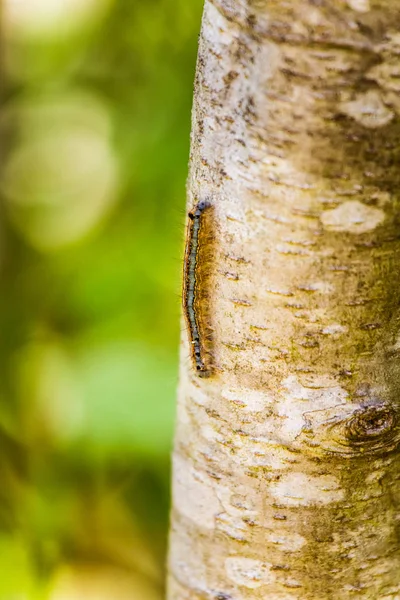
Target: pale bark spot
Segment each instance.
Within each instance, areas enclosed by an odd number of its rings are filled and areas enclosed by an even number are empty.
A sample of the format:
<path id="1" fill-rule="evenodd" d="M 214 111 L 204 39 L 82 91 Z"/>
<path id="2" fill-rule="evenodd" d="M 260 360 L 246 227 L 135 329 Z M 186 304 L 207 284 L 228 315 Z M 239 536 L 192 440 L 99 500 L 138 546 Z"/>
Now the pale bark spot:
<path id="1" fill-rule="evenodd" d="M 209 441 L 216 442 L 222 442 L 224 438 L 224 436 L 218 431 L 213 427 L 208 424 L 201 427 L 201 431 L 202 435 L 203 438 Z"/>
<path id="2" fill-rule="evenodd" d="M 264 219 L 271 221 L 275 223 L 288 224 L 292 223 L 292 219 L 290 219 L 280 214 L 269 212 L 265 210 L 263 211 L 255 209 L 252 212 L 257 219 L 257 220 Z M 258 228 L 261 229 L 261 227 Z"/>
<path id="3" fill-rule="evenodd" d="M 303 385 L 306 389 L 318 389 L 337 388 L 337 381 L 335 377 L 329 374 L 324 374 L 311 372 L 309 373 L 304 373 L 301 377 Z M 343 399 L 347 397 L 347 393 L 341 388 L 343 395 Z"/>
<path id="4" fill-rule="evenodd" d="M 190 423 L 190 418 L 186 405 L 185 405 L 182 403 L 180 403 L 179 410 L 180 421 L 182 424 L 183 425 L 189 425 Z"/>
<path id="5" fill-rule="evenodd" d="M 192 390 L 191 399 L 194 403 L 200 406 L 204 407 L 210 404 L 210 396 L 203 391 L 203 390 L 198 387 L 196 387 L 192 386 Z"/>
<path id="6" fill-rule="evenodd" d="M 293 315 L 297 318 L 301 318 L 308 321 L 310 323 L 318 323 L 322 321 L 325 317 L 327 313 L 323 310 L 315 309 L 313 310 L 304 310 L 298 311 Z"/>
<path id="7" fill-rule="evenodd" d="M 171 540 L 169 556 L 170 570 L 170 575 L 174 577 L 181 584 L 185 587 L 204 591 L 209 591 L 208 584 L 208 576 L 206 566 L 201 562 L 198 547 L 193 543 L 193 539 L 187 531 L 183 531 L 181 537 Z"/>
<path id="8" fill-rule="evenodd" d="M 371 196 L 371 200 L 372 198 L 374 200 L 376 205 L 382 208 L 391 203 L 391 195 L 390 193 L 386 191 L 378 190 L 379 191 L 375 191 Z"/>
<path id="9" fill-rule="evenodd" d="M 369 11 L 370 9 L 370 4 L 369 0 L 347 0 L 347 3 L 350 8 L 358 12 L 365 13 Z"/>
<path id="10" fill-rule="evenodd" d="M 225 560 L 225 567 L 228 578 L 237 585 L 246 587 L 250 589 L 255 589 L 260 587 L 263 585 L 273 583 L 275 582 L 275 574 L 271 570 L 271 565 L 261 561 L 243 557 L 230 557 Z"/>
<path id="11" fill-rule="evenodd" d="M 221 393 L 221 397 L 231 402 L 236 406 L 243 409 L 244 411 L 253 412 L 258 412 L 265 411 L 273 402 L 273 397 L 268 394 L 247 388 L 238 388 L 234 390 L 224 388 Z"/>
<path id="12" fill-rule="evenodd" d="M 274 156 L 272 160 L 268 158 L 260 160 L 262 164 L 268 166 L 268 180 L 279 185 L 284 187 L 286 192 L 294 196 L 297 190 L 308 190 L 314 188 L 306 171 L 297 169 L 294 164 L 285 159 Z M 311 201 L 307 198 L 303 198 L 301 209 L 303 212 L 312 207 Z M 259 165 L 253 165 L 253 173 L 259 173 Z M 249 183 L 254 185 L 254 178 L 251 178 Z M 294 214 L 286 211 L 286 215 Z M 285 206 L 280 209 L 285 211 Z M 258 187 L 253 191 L 259 191 Z M 296 96 L 296 91 L 292 92 Z M 268 60 L 269 56 L 264 57 Z M 296 98 L 292 99 L 296 102 Z"/>
<path id="13" fill-rule="evenodd" d="M 299 248 L 289 244 L 276 244 L 276 251 L 280 254 L 292 256 L 297 256 L 310 257 L 315 255 L 315 252 L 304 248 Z"/>
<path id="14" fill-rule="evenodd" d="M 338 336 L 348 331 L 348 327 L 338 324 L 331 324 L 323 329 L 322 332 L 323 335 L 329 335 Z"/>
<path id="15" fill-rule="evenodd" d="M 245 437 L 239 435 L 234 436 L 235 449 L 235 453 L 232 457 L 233 461 L 238 464 L 249 467 L 265 467 L 275 470 L 289 469 L 293 462 L 293 454 L 282 446 L 277 442 L 267 438 L 259 437 L 255 438 Z M 272 435 L 276 426 L 274 420 L 269 418 L 267 423 L 263 424 L 262 428 Z"/>
<path id="16" fill-rule="evenodd" d="M 221 513 L 217 516 L 216 523 L 216 529 L 222 532 L 229 537 L 240 542 L 247 541 L 246 536 L 247 524 L 233 516 L 227 513 Z"/>
<path id="17" fill-rule="evenodd" d="M 200 527 L 208 529 L 213 529 L 215 524 L 215 516 L 221 511 L 221 506 L 214 488 L 210 481 L 207 481 L 206 475 L 194 469 L 188 461 L 179 456 L 173 457 L 174 470 L 173 501 L 174 505 L 179 512 L 187 518 L 193 521 Z"/>
<path id="18" fill-rule="evenodd" d="M 319 411 L 328 409 L 344 403 L 347 397 L 347 392 L 341 386 L 330 386 L 317 389 L 302 386 L 296 376 L 290 376 L 283 380 L 282 384 L 285 390 L 281 402 L 279 403 L 278 412 L 279 416 L 285 417 L 285 421 L 281 428 L 281 433 L 287 442 L 294 441 L 301 432 L 305 424 L 305 414 L 310 411 Z"/>
<path id="19" fill-rule="evenodd" d="M 390 31 L 386 31 L 384 39 L 379 47 L 380 54 L 384 59 L 369 70 L 366 75 L 368 79 L 372 80 L 377 82 L 380 88 L 385 94 L 384 98 L 386 103 L 399 114 L 400 112 L 400 100 L 399 96 L 400 86 L 400 67 L 398 58 L 400 47 L 400 34 L 397 29 Z"/>
<path id="20" fill-rule="evenodd" d="M 289 398 L 279 406 L 278 413 L 280 416 L 285 417 L 285 420 L 281 427 L 281 434 L 284 441 L 288 442 L 295 441 L 298 436 L 301 432 L 305 424 L 304 415 L 310 408 L 307 399 L 300 399 L 300 401 L 292 402 Z"/>
<path id="21" fill-rule="evenodd" d="M 345 232 L 355 234 L 362 234 L 373 230 L 385 220 L 385 213 L 379 208 L 368 206 L 356 200 L 352 200 L 343 203 L 335 209 L 324 211 L 321 216 L 321 221 L 325 228 L 332 231 Z"/>
<path id="22" fill-rule="evenodd" d="M 376 470 L 378 471 L 374 471 L 366 476 L 365 481 L 366 484 L 371 485 L 373 484 L 380 483 L 385 474 L 385 471 L 381 470 Z"/>
<path id="23" fill-rule="evenodd" d="M 394 113 L 386 107 L 382 100 L 380 93 L 375 90 L 370 90 L 366 92 L 358 94 L 355 99 L 340 104 L 340 111 L 352 118 L 364 127 L 373 129 L 382 127 L 388 124 L 394 117 Z"/>
<path id="24" fill-rule="evenodd" d="M 335 289 L 333 285 L 327 282 L 323 281 L 315 281 L 299 286 L 299 290 L 307 292 L 318 292 L 322 294 L 328 294 L 332 293 Z"/>
<path id="25" fill-rule="evenodd" d="M 246 534 L 248 528 L 247 521 L 255 522 L 259 516 L 254 508 L 252 501 L 245 495 L 238 494 L 232 495 L 230 490 L 223 486 L 216 484 L 216 493 L 221 504 L 221 511 L 216 518 L 216 528 L 223 531 L 230 537 L 241 541 L 245 540 Z M 245 488 L 244 493 L 248 493 Z"/>
<path id="26" fill-rule="evenodd" d="M 279 545 L 281 549 L 287 552 L 298 552 L 306 543 L 307 545 L 307 540 L 302 536 L 296 533 L 287 533 L 281 534 L 275 533 L 277 534 L 272 534 L 268 537 L 268 541 L 274 544 Z"/>
<path id="27" fill-rule="evenodd" d="M 308 24 L 315 27 L 320 26 L 326 26 L 327 21 L 326 17 L 322 11 L 315 7 L 309 6 L 307 11 L 304 11 L 303 17 L 303 21 Z"/>
<path id="28" fill-rule="evenodd" d="M 271 286 L 267 288 L 266 287 L 266 291 L 272 294 L 281 295 L 279 296 L 289 297 L 293 296 L 293 292 L 288 288 L 282 288 L 275 286 Z"/>
<path id="29" fill-rule="evenodd" d="M 400 84 L 399 80 L 400 68 L 398 60 L 388 60 L 381 63 L 370 69 L 367 74 L 368 79 L 376 81 L 382 89 L 388 92 L 393 92 L 398 95 L 400 88 Z M 394 104 L 396 111 L 398 112 L 399 103 L 397 98 Z M 388 101 L 390 98 L 388 95 Z"/>
<path id="30" fill-rule="evenodd" d="M 338 480 L 333 476 L 329 475 L 313 476 L 302 473 L 296 472 L 283 475 L 279 481 L 271 484 L 270 487 L 272 495 L 282 504 L 288 506 L 306 506 L 318 504 L 325 505 L 335 502 L 343 501 L 344 495 L 344 491 L 340 489 Z"/>
<path id="31" fill-rule="evenodd" d="M 202 33 L 204 40 L 208 42 L 210 46 L 219 47 L 228 46 L 231 42 L 231 37 L 232 33 L 227 26 L 227 21 L 215 5 L 211 2 L 205 2 L 204 19 L 207 23 L 208 26 L 203 26 Z M 223 82 L 219 82 L 217 78 L 213 77 L 214 73 L 211 73 L 210 78 L 213 89 L 219 84 L 222 86 Z M 227 58 L 230 57 L 228 53 Z"/>

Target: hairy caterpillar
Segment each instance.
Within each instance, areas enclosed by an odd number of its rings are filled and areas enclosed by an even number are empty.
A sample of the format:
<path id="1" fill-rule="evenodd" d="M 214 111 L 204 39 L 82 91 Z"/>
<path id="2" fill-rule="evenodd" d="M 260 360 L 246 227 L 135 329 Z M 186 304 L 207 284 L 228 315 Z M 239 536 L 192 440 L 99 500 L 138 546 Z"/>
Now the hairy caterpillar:
<path id="1" fill-rule="evenodd" d="M 191 354 L 194 367 L 199 376 L 208 377 L 213 373 L 212 358 L 212 332 L 210 324 L 210 311 L 208 289 L 208 285 L 210 270 L 210 251 L 212 247 L 213 235 L 213 207 L 210 202 L 204 200 L 198 202 L 188 214 L 189 218 L 187 233 L 183 275 L 183 292 L 182 296 L 183 308 L 188 333 Z"/>

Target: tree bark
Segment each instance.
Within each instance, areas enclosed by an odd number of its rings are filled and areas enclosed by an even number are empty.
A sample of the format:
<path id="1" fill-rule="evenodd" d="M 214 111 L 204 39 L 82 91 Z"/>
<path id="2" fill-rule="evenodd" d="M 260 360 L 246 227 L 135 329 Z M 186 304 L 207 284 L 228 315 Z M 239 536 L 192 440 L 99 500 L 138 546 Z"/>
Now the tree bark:
<path id="1" fill-rule="evenodd" d="M 209 274 L 203 282 L 204 310 L 200 317 L 211 332 L 213 370 L 209 378 L 198 377 L 190 358 L 188 334 L 183 327 L 177 431 L 173 459 L 173 500 L 170 545 L 169 600 L 211 600 L 400 599 L 400 478 L 399 459 L 400 257 L 399 197 L 400 167 L 400 0 L 206 0 L 200 41 L 193 114 L 188 211 L 201 201 L 212 204 L 213 236 L 206 240 Z"/>

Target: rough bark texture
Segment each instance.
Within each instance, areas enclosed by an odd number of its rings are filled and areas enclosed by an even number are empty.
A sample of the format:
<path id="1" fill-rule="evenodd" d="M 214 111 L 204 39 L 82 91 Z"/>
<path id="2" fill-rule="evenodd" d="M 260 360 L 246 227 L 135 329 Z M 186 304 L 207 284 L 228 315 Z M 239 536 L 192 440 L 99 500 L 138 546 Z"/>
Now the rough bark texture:
<path id="1" fill-rule="evenodd" d="M 188 209 L 201 199 L 213 203 L 215 236 L 208 294 L 213 337 L 215 374 L 207 380 L 198 378 L 191 363 L 186 330 L 183 334 L 177 434 L 175 444 L 169 600 L 326 599 L 400 599 L 400 429 L 399 406 L 400 372 L 400 210 L 400 0 L 206 0 L 200 43 L 194 103 Z"/>

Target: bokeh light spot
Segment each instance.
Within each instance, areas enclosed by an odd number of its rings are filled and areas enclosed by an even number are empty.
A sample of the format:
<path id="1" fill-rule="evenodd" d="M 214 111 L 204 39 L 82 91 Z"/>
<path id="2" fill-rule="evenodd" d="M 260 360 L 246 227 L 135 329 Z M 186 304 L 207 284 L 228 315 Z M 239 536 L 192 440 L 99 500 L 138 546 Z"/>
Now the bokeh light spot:
<path id="1" fill-rule="evenodd" d="M 99 17 L 110 4 L 110 0 L 4 0 L 3 7 L 3 20 L 6 31 L 13 36 L 26 38 L 39 36 L 54 37 L 68 33 L 84 25 L 95 18 Z"/>
<path id="2" fill-rule="evenodd" d="M 66 99 L 46 99 L 32 104 L 24 115 L 25 106 L 11 107 L 11 113 L 20 112 L 18 119 L 26 125 L 23 137 L 19 139 L 10 152 L 3 170 L 2 190 L 6 199 L 11 219 L 27 242 L 40 250 L 49 251 L 62 247 L 78 240 L 92 230 L 104 217 L 114 203 L 118 184 L 117 160 L 110 138 L 110 119 L 104 106 L 96 99 L 86 94 L 79 95 Z"/>

